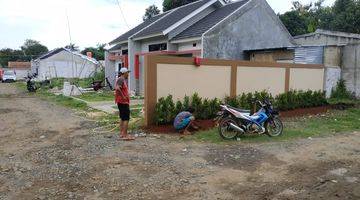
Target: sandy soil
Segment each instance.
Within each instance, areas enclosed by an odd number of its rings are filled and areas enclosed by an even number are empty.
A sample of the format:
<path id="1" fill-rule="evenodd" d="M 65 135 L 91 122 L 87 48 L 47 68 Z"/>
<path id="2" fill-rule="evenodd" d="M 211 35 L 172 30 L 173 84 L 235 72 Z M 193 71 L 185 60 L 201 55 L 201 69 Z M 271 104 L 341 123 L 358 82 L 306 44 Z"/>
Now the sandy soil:
<path id="1" fill-rule="evenodd" d="M 145 138 L 139 138 L 133 142 L 118 141 L 116 134 L 96 134 L 91 131 L 94 127 L 93 122 L 77 117 L 74 112 L 30 96 L 17 90 L 10 84 L 0 84 L 0 199 L 360 199 L 360 132 L 347 133 L 322 138 L 306 139 L 284 142 L 252 144 L 220 145 L 181 141 L 177 136 L 161 136 L 151 135 Z"/>

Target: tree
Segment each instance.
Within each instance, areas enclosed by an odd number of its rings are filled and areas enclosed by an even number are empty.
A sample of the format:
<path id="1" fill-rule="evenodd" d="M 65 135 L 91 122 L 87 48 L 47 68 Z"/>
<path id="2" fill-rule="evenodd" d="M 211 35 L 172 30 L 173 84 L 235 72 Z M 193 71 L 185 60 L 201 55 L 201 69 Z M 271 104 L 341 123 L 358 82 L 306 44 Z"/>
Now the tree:
<path id="1" fill-rule="evenodd" d="M 64 48 L 68 49 L 72 51 L 79 51 L 79 46 L 76 46 L 76 44 L 70 43 L 70 44 L 65 46 Z"/>
<path id="2" fill-rule="evenodd" d="M 281 20 L 286 27 L 290 33 L 291 35 L 296 36 L 294 35 L 299 35 L 307 33 L 307 30 L 306 17 L 302 15 L 297 11 L 293 10 L 294 11 L 289 11 L 279 16 Z"/>
<path id="3" fill-rule="evenodd" d="M 88 47 L 86 48 L 82 51 L 80 52 L 84 55 L 86 55 L 87 52 L 92 52 L 93 56 L 96 60 L 104 60 L 105 58 L 105 48 L 106 44 L 97 44 L 97 46 L 95 47 Z"/>
<path id="4" fill-rule="evenodd" d="M 165 12 L 167 11 L 181 6 L 184 5 L 197 1 L 199 0 L 164 0 L 162 6 L 163 4 L 163 11 Z"/>
<path id="5" fill-rule="evenodd" d="M 336 30 L 345 32 L 360 33 L 360 2 L 355 0 L 336 0 L 333 7 L 332 6 L 332 10 L 334 14 L 334 18 L 331 25 L 333 30 Z"/>
<path id="6" fill-rule="evenodd" d="M 48 52 L 49 51 L 47 47 L 41 44 L 38 41 L 30 39 L 27 39 L 21 47 L 22 52 L 23 50 L 24 55 L 30 56 L 30 58 L 33 58 L 41 55 Z"/>
<path id="7" fill-rule="evenodd" d="M 297 1 L 293 2 L 292 10 L 285 13 L 279 16 L 282 21 L 292 35 L 296 35 L 313 32 L 318 28 L 337 31 L 349 32 L 356 33 L 360 33 L 360 1 L 356 0 L 336 0 L 333 6 L 329 7 L 323 6 L 324 0 L 319 0 L 314 3 L 304 5 Z"/>
<path id="8" fill-rule="evenodd" d="M 145 21 L 160 13 L 160 11 L 156 5 L 152 5 L 147 8 L 143 17 L 143 21 Z"/>
<path id="9" fill-rule="evenodd" d="M 28 61 L 32 58 L 29 56 L 25 56 L 23 52 L 24 51 L 18 50 L 14 50 L 9 48 L 5 48 L 0 50 L 0 66 L 5 67 L 8 65 L 8 62 L 15 61 Z"/>

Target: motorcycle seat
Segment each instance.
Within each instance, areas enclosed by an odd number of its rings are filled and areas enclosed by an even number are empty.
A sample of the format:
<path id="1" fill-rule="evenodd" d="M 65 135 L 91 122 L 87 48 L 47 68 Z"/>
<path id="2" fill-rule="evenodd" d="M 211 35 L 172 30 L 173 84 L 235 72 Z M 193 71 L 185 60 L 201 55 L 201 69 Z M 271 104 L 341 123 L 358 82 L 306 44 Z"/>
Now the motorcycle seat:
<path id="1" fill-rule="evenodd" d="M 251 111 L 250 110 L 246 110 L 237 108 L 231 106 L 227 106 L 230 108 L 242 113 L 250 113 Z"/>

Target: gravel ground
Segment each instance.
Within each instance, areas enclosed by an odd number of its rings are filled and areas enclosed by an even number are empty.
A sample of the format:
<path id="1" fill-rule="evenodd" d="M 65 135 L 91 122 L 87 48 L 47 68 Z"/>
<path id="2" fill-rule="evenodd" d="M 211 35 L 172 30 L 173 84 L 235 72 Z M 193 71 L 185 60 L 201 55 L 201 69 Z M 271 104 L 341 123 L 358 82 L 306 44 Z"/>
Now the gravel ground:
<path id="1" fill-rule="evenodd" d="M 181 141 L 178 137 L 150 135 L 132 142 L 119 141 L 115 134 L 96 134 L 91 131 L 94 127 L 92 122 L 76 116 L 73 111 L 66 109 L 27 95 L 9 84 L 0 84 L 0 199 L 360 199 L 360 132 L 354 132 L 321 138 L 305 139 L 288 142 L 250 144 L 220 145 Z"/>

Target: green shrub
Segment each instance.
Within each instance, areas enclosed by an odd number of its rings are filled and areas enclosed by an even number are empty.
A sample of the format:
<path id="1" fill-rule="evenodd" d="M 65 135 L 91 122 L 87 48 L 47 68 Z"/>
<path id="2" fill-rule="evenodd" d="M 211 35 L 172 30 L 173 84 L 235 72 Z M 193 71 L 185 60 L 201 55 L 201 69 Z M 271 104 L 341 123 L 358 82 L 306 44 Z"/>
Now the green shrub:
<path id="1" fill-rule="evenodd" d="M 191 106 L 195 111 L 194 115 L 196 119 L 201 119 L 202 111 L 203 113 L 202 98 L 196 93 L 195 92 L 191 98 Z"/>
<path id="2" fill-rule="evenodd" d="M 190 106 L 190 97 L 189 96 L 185 96 L 183 102 L 183 110 L 188 110 Z"/>
<path id="3" fill-rule="evenodd" d="M 177 101 L 175 107 L 175 113 L 179 113 L 183 111 L 184 108 L 182 102 L 181 101 Z"/>
<path id="4" fill-rule="evenodd" d="M 224 100 L 225 104 L 229 105 L 233 107 L 239 107 L 239 102 L 237 98 L 235 97 L 226 96 Z"/>
<path id="5" fill-rule="evenodd" d="M 299 108 L 306 108 L 327 105 L 327 101 L 325 95 L 325 93 L 320 91 L 297 91 L 291 90 L 291 91 L 277 95 L 274 101 L 274 104 L 276 108 L 283 111 L 286 110 L 291 110 Z"/>
<path id="6" fill-rule="evenodd" d="M 220 100 L 216 98 L 211 100 L 207 99 L 202 99 L 199 95 L 195 93 L 190 99 L 189 95 L 184 97 L 183 101 L 177 101 L 175 105 L 171 95 L 165 98 L 160 98 L 157 103 L 155 109 L 155 121 L 158 125 L 161 124 L 168 124 L 172 123 L 177 114 L 183 111 L 189 110 L 187 109 L 192 106 L 195 110 L 194 116 L 198 119 L 210 119 L 214 118 L 219 110 L 221 102 Z"/>
<path id="7" fill-rule="evenodd" d="M 157 103 L 155 109 L 155 120 L 157 124 L 166 124 L 171 123 L 175 116 L 175 106 L 171 95 L 170 95 L 165 98 L 160 98 Z"/>
<path id="8" fill-rule="evenodd" d="M 333 89 L 331 94 L 331 98 L 342 99 L 352 99 L 353 97 L 353 95 L 348 91 L 346 87 L 345 80 L 341 79 L 338 82 L 336 87 L 334 88 Z"/>
<path id="9" fill-rule="evenodd" d="M 327 100 L 325 97 L 325 93 L 320 91 L 295 91 L 293 90 L 288 92 L 277 95 L 274 99 L 271 94 L 270 94 L 265 91 L 259 92 L 242 94 L 236 97 L 226 97 L 224 100 L 225 104 L 240 108 L 252 110 L 254 107 L 255 100 L 265 101 L 265 99 L 269 99 L 277 109 L 284 111 L 285 110 L 291 110 L 299 108 L 306 108 L 327 105 Z M 177 101 L 175 105 L 171 95 L 165 98 L 160 98 L 156 105 L 155 114 L 157 124 L 168 124 L 172 122 L 178 113 L 187 110 L 191 105 L 195 110 L 195 117 L 198 119 L 210 119 L 215 118 L 222 102 L 217 98 L 209 100 L 210 99 L 203 99 L 196 93 L 190 97 L 186 95 L 182 101 Z"/>

